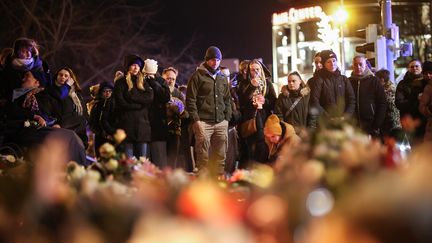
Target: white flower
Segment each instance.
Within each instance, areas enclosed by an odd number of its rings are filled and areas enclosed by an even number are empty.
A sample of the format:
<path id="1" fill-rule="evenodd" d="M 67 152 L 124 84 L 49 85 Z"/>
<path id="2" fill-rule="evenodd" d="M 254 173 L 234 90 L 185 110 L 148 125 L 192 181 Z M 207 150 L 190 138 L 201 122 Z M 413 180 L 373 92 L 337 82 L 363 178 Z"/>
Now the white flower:
<path id="1" fill-rule="evenodd" d="M 109 143 L 104 143 L 99 149 L 99 150 L 101 157 L 106 158 L 110 158 L 115 155 L 116 151 L 115 152 L 115 147 Z"/>
<path id="2" fill-rule="evenodd" d="M 30 127 L 31 124 L 29 120 L 26 120 L 24 123 L 24 127 Z"/>
<path id="3" fill-rule="evenodd" d="M 110 159 L 107 163 L 105 163 L 106 170 L 107 169 L 111 171 L 113 171 L 117 169 L 118 167 L 118 161 L 114 159 Z"/>
<path id="4" fill-rule="evenodd" d="M 15 156 L 11 155 L 6 155 L 5 159 L 9 162 L 11 163 L 15 163 L 16 161 L 16 160 Z"/>

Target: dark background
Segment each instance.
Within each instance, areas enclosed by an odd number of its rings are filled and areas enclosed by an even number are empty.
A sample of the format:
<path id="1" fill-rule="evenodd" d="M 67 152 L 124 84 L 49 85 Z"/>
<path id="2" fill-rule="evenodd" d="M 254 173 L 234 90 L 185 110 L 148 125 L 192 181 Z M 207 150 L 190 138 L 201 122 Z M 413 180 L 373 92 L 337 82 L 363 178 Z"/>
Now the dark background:
<path id="1" fill-rule="evenodd" d="M 206 48 L 211 45 L 218 46 L 221 50 L 224 58 L 237 58 L 242 59 L 263 58 L 266 63 L 270 63 L 272 52 L 271 19 L 272 13 L 284 11 L 289 8 L 289 4 L 279 2 L 275 0 L 228 0 L 210 1 L 190 0 L 188 1 L 163 1 L 163 3 L 159 3 L 161 10 L 157 17 L 157 22 L 160 28 L 155 28 L 156 31 L 168 35 L 171 47 L 177 49 L 189 42 L 193 40 L 192 50 L 192 54 L 199 60 L 203 59 Z"/>

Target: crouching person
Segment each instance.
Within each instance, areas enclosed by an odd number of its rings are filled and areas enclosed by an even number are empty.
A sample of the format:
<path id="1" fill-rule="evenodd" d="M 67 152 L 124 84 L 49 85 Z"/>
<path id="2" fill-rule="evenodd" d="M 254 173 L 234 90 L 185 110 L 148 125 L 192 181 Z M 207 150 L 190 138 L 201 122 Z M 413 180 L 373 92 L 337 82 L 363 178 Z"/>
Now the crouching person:
<path id="1" fill-rule="evenodd" d="M 267 118 L 265 123 L 264 130 L 264 140 L 262 140 L 257 143 L 256 156 L 257 162 L 272 164 L 276 161 L 283 146 L 294 146 L 300 142 L 300 137 L 297 135 L 293 126 L 285 122 L 280 120 L 277 115 L 273 114 Z"/>

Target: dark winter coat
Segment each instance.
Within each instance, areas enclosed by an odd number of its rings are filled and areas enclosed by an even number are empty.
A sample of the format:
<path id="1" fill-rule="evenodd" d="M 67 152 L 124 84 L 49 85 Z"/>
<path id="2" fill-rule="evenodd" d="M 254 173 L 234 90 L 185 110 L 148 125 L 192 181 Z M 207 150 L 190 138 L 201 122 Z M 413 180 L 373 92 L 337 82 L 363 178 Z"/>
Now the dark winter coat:
<path id="1" fill-rule="evenodd" d="M 317 75 L 311 88 L 310 109 L 314 109 L 318 114 L 311 116 L 310 127 L 317 127 L 319 117 L 323 116 L 329 119 L 334 118 L 349 117 L 355 112 L 355 95 L 352 86 L 347 77 L 341 74 L 339 70 L 333 72 L 327 71 L 325 68 L 317 71 Z"/>
<path id="2" fill-rule="evenodd" d="M 419 96 L 423 91 L 428 82 L 424 79 L 422 75 L 414 75 L 408 72 L 405 75 L 403 80 L 398 83 L 396 90 L 395 104 L 400 111 L 401 119 L 404 115 L 409 114 L 415 118 L 422 117 L 421 113 L 413 107 L 418 107 L 419 103 Z"/>
<path id="3" fill-rule="evenodd" d="M 229 127 L 231 127 L 237 125 L 241 120 L 241 114 L 240 109 L 239 98 L 237 94 L 237 87 L 230 87 L 231 100 L 232 114 L 231 120 L 229 122 Z"/>
<path id="4" fill-rule="evenodd" d="M 379 130 L 383 123 L 386 113 L 386 98 L 383 87 L 380 83 L 378 79 L 371 73 L 370 74 L 360 77 L 353 75 L 349 78 L 353 88 L 356 98 L 355 118 L 357 121 L 359 126 L 367 133 L 375 136 L 379 136 Z"/>
<path id="5" fill-rule="evenodd" d="M 245 86 L 242 90 L 238 90 L 239 101 L 240 107 L 240 111 L 242 115 L 242 121 L 244 121 L 253 118 L 255 114 L 256 108 L 253 104 L 253 98 L 256 87 L 252 85 L 249 80 L 249 84 L 245 85 Z M 273 112 L 276 100 L 276 94 L 272 83 L 270 79 L 266 79 L 266 89 L 264 94 L 265 102 L 263 106 L 264 116 L 264 120 Z"/>
<path id="6" fill-rule="evenodd" d="M 167 110 L 167 104 L 170 100 L 170 91 L 169 87 L 167 83 L 160 75 L 156 75 L 155 78 L 146 78 L 144 82 L 148 82 L 153 90 L 154 98 L 151 106 L 150 123 L 152 132 L 151 133 L 151 141 L 166 141 L 168 138 Z"/>
<path id="7" fill-rule="evenodd" d="M 424 75 L 414 75 L 409 72 L 408 71 L 405 75 L 403 80 L 399 82 L 396 88 L 396 92 L 395 103 L 400 112 L 400 117 L 402 120 L 404 116 L 409 115 L 413 118 L 420 120 L 420 125 L 416 127 L 415 133 L 415 137 L 419 139 L 423 138 L 425 130 L 427 119 L 418 109 L 419 105 L 420 94 L 421 94 L 428 83 L 428 81 L 422 77 Z"/>
<path id="8" fill-rule="evenodd" d="M 7 106 L 6 117 L 6 127 L 5 142 L 11 142 L 24 147 L 32 147 L 41 145 L 47 137 L 57 138 L 65 142 L 67 154 L 65 162 L 73 160 L 83 165 L 89 165 L 89 163 L 86 159 L 84 145 L 74 132 L 67 129 L 60 128 L 42 127 L 37 124 L 34 120 L 35 115 L 45 116 L 41 110 L 32 110 L 31 108 L 22 106 L 26 97 L 31 92 L 28 92 L 16 98 L 13 102 L 9 102 Z M 34 95 L 40 108 L 41 103 L 37 101 L 45 95 L 43 91 Z"/>
<path id="9" fill-rule="evenodd" d="M 308 123 L 308 116 L 310 93 L 310 89 L 307 85 L 302 85 L 299 90 L 293 91 L 288 89 L 287 85 L 282 87 L 282 91 L 277 100 L 275 106 L 275 114 L 282 120 L 295 127 L 296 133 L 299 133 L 300 129 L 306 127 Z M 297 104 L 291 112 L 288 112 L 293 104 L 300 96 L 301 98 Z"/>
<path id="10" fill-rule="evenodd" d="M 114 99 L 115 98 L 111 97 L 107 99 L 101 97 L 97 99 L 90 112 L 89 123 L 90 129 L 94 132 L 96 136 L 100 136 L 105 138 L 110 135 L 113 135 L 116 131 L 116 121 L 117 115 L 116 117 L 115 110 Z"/>
<path id="11" fill-rule="evenodd" d="M 154 95 L 153 94 L 153 90 L 148 82 L 144 82 L 144 90 L 138 89 L 136 85 L 136 77 L 132 76 L 133 87 L 129 92 L 125 76 L 116 81 L 113 94 L 114 96 L 116 108 L 116 112 L 118 119 L 118 128 L 125 130 L 127 136 L 124 142 L 133 143 L 143 143 L 151 141 L 151 131 L 149 114 Z"/>
<path id="12" fill-rule="evenodd" d="M 71 88 L 69 85 L 65 84 L 60 86 L 56 85 L 49 86 L 45 89 L 46 95 L 43 100 L 41 109 L 50 116 L 56 119 L 56 124 L 63 128 L 72 130 L 82 139 L 85 146 L 87 147 L 88 143 L 88 137 L 87 139 L 86 129 L 88 117 L 87 107 L 81 94 L 79 91 L 75 91 L 80 101 L 83 110 L 82 115 L 78 114 L 74 103 L 72 99 L 68 94 Z"/>
<path id="13" fill-rule="evenodd" d="M 425 88 L 421 97 L 419 106 L 419 110 L 427 119 L 427 123 L 425 129 L 424 141 L 427 142 L 432 142 L 432 82 L 429 82 L 429 83 Z"/>
<path id="14" fill-rule="evenodd" d="M 225 76 L 222 75 L 219 70 L 216 71 L 214 79 L 212 76 L 213 75 L 202 63 L 192 75 L 187 84 L 186 106 L 190 119 L 194 122 L 199 120 L 214 123 L 218 123 L 225 120 L 230 121 L 232 111 L 231 108 L 231 97 L 228 82 Z"/>
<path id="15" fill-rule="evenodd" d="M 423 137 L 425 131 L 426 119 L 421 113 L 418 108 L 419 106 L 419 95 L 421 94 L 428 83 L 421 75 L 416 76 L 408 72 L 407 72 L 403 80 L 398 83 L 396 90 L 395 103 L 400 112 L 400 117 L 402 120 L 405 115 L 409 115 L 416 119 L 420 119 L 421 123 L 416 129 L 415 133 L 416 137 L 421 138 Z"/>

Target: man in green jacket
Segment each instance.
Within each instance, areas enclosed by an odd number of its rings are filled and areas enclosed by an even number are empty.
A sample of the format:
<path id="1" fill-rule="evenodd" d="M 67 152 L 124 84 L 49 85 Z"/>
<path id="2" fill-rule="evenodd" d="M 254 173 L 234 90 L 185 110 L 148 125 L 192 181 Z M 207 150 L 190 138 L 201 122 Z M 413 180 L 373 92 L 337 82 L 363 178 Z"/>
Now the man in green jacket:
<path id="1" fill-rule="evenodd" d="M 219 67 L 222 57 L 221 51 L 216 46 L 211 46 L 206 50 L 205 60 L 192 75 L 187 84 L 186 103 L 186 107 L 192 121 L 195 138 L 195 143 L 196 163 L 199 170 L 208 166 L 208 162 L 213 163 L 218 169 L 219 174 L 223 174 L 228 140 L 228 122 L 231 117 L 231 97 L 227 80 L 225 76 L 220 73 Z"/>

